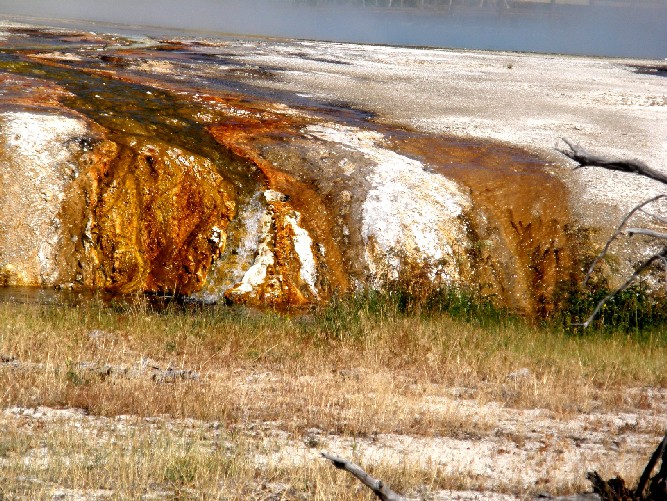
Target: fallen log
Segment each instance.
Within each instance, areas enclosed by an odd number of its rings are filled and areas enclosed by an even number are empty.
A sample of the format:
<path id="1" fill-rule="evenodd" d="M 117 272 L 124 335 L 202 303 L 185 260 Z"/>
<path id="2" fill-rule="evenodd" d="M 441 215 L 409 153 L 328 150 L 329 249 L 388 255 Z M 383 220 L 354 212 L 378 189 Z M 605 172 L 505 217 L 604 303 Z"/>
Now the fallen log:
<path id="1" fill-rule="evenodd" d="M 366 486 L 382 501 L 409 501 L 392 490 L 382 481 L 374 478 L 366 473 L 360 466 L 322 451 L 321 456 L 332 462 L 335 467 L 346 471 L 351 474 L 359 480 Z"/>
<path id="2" fill-rule="evenodd" d="M 563 141 L 570 149 L 558 149 L 556 150 L 580 164 L 576 168 L 592 166 L 602 167 L 611 170 L 638 174 L 658 181 L 667 184 L 667 175 L 650 167 L 645 163 L 635 159 L 628 159 L 609 157 L 588 152 L 587 150 L 563 137 Z"/>

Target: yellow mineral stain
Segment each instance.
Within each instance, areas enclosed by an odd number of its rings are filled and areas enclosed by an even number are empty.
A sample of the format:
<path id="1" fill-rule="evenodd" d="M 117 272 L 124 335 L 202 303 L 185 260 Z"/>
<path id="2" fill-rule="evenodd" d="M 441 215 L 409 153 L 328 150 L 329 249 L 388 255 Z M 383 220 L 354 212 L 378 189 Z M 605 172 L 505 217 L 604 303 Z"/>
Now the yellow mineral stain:
<path id="1" fill-rule="evenodd" d="M 278 145 L 288 143 L 290 137 L 297 137 L 304 122 L 298 118 L 293 119 L 264 113 L 261 117 L 236 118 L 208 129 L 217 141 L 238 156 L 251 162 L 263 173 L 265 188 L 284 194 L 285 201 L 269 201 L 275 227 L 273 250 L 276 262 L 268 274 L 276 278 L 272 283 L 280 283 L 281 294 L 274 290 L 263 291 L 250 302 L 284 307 L 299 306 L 313 302 L 315 298 L 299 276 L 300 265 L 294 246 L 293 228 L 285 219 L 296 212 L 302 215 L 301 223 L 315 241 L 326 250 L 318 256 L 319 289 L 325 294 L 316 299 L 326 298 L 335 291 L 346 291 L 349 287 L 349 279 L 343 264 L 341 253 L 334 239 L 334 219 L 331 215 L 332 208 L 315 187 L 285 171 L 262 156 L 261 148 L 268 145 Z"/>
<path id="2" fill-rule="evenodd" d="M 231 185 L 211 161 L 171 144 L 169 137 L 154 138 L 150 130 L 129 118 L 116 118 L 108 130 L 90 123 L 97 139 L 92 148 L 80 155 L 80 174 L 67 189 L 62 207 L 63 235 L 60 254 L 61 270 L 69 270 L 71 282 L 122 292 L 144 291 L 190 293 L 201 289 L 209 269 L 224 248 L 229 222 L 235 216 L 236 196 Z M 546 171 L 542 161 L 521 150 L 490 142 L 430 136 L 369 123 L 362 125 L 394 138 L 386 145 L 401 154 L 416 157 L 431 169 L 469 188 L 474 207 L 468 217 L 474 251 L 461 259 L 471 261 L 472 281 L 481 285 L 483 293 L 497 298 L 499 303 L 523 312 L 547 316 L 556 306 L 558 287 L 571 280 L 577 255 L 571 232 L 565 185 Z M 229 296 L 233 301 L 280 307 L 299 306 L 328 298 L 332 292 L 350 289 L 350 271 L 344 263 L 341 235 L 341 201 L 322 193 L 317 184 L 317 174 L 290 165 L 304 160 L 290 149 L 290 140 L 304 144 L 303 126 L 318 121 L 313 114 L 283 113 L 287 107 L 246 96 L 227 93 L 203 93 L 185 89 L 194 106 L 167 111 L 204 126 L 221 147 L 258 168 L 261 188 L 284 194 L 283 199 L 267 200 L 272 225 L 270 248 L 273 257 L 265 283 L 251 294 Z M 16 98 L 18 104 L 60 107 L 68 92 L 55 85 L 45 84 L 29 91 L 30 80 L 0 73 L 3 90 Z M 300 215 L 299 224 L 313 240 L 313 254 L 317 271 L 317 295 L 299 275 L 300 267 L 292 221 Z M 77 70 L 131 84 L 151 85 L 176 92 L 157 75 L 124 73 L 121 63 L 115 68 Z M 53 68 L 70 66 L 67 62 L 41 61 Z M 340 110 L 339 120 L 346 121 L 345 110 Z M 133 92 L 147 92 L 138 87 Z"/>
<path id="3" fill-rule="evenodd" d="M 63 208 L 62 220 L 67 222 L 74 241 L 74 254 L 79 257 L 80 282 L 86 286 L 127 293 L 139 291 L 189 294 L 201 288 L 212 263 L 224 249 L 227 227 L 235 212 L 234 191 L 209 160 L 151 138 L 129 135 L 99 142 L 92 151 L 82 155 L 81 163 L 87 167 L 71 186 Z"/>

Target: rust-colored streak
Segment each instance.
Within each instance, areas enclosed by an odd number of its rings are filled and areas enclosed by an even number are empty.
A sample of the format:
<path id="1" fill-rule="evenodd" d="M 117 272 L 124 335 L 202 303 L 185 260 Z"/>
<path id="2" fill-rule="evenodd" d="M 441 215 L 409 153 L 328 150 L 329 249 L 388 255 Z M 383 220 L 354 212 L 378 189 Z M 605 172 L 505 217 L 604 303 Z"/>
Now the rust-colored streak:
<path id="1" fill-rule="evenodd" d="M 83 155 L 82 160 L 88 167 L 72 186 L 64 208 L 64 219 L 69 221 L 73 232 L 83 234 L 79 248 L 81 279 L 84 285 L 122 292 L 141 291 L 191 293 L 201 288 L 212 263 L 224 249 L 226 230 L 235 210 L 231 188 L 208 160 L 154 140 L 130 136 L 122 138 L 126 143 L 103 141 L 91 152 Z"/>
<path id="2" fill-rule="evenodd" d="M 46 109 L 50 107 L 57 108 L 61 107 L 59 99 L 70 94 L 61 87 L 45 80 L 38 80 L 4 73 L 0 73 L 0 86 L 2 89 L 2 99 L 0 106 L 14 109 L 22 107 L 33 108 L 41 108 Z"/>
<path id="3" fill-rule="evenodd" d="M 349 278 L 345 270 L 340 250 L 334 239 L 334 219 L 330 214 L 332 209 L 316 188 L 306 179 L 300 179 L 265 158 L 261 152 L 263 148 L 272 146 L 285 148 L 291 138 L 300 137 L 299 130 L 304 124 L 302 119 L 289 119 L 265 113 L 262 117 L 236 118 L 208 129 L 218 142 L 240 157 L 249 161 L 258 167 L 265 178 L 266 188 L 285 194 L 287 201 L 271 203 L 275 225 L 274 253 L 276 262 L 272 272 L 279 277 L 282 284 L 281 295 L 273 293 L 260 294 L 258 302 L 267 302 L 283 306 L 302 305 L 315 299 L 302 282 L 298 275 L 299 267 L 293 246 L 293 231 L 284 218 L 296 211 L 303 216 L 300 223 L 325 250 L 319 257 L 318 276 L 318 288 L 325 296 L 335 291 L 348 290 Z"/>
<path id="4" fill-rule="evenodd" d="M 568 233 L 570 218 L 568 207 L 568 192 L 563 183 L 545 170 L 543 162 L 525 151 L 495 143 L 420 136 L 409 136 L 395 141 L 395 147 L 405 154 L 419 157 L 435 171 L 460 182 L 470 189 L 475 211 L 470 215 L 477 245 L 473 259 L 480 264 L 476 267 L 479 280 L 487 294 L 499 296 L 502 304 L 525 312 L 547 315 L 554 309 L 558 285 L 572 278 L 575 249 Z"/>
<path id="5" fill-rule="evenodd" d="M 461 261 L 466 263 L 465 282 L 481 284 L 482 292 L 497 297 L 499 303 L 525 313 L 547 315 L 554 309 L 559 284 L 571 280 L 577 256 L 569 233 L 568 192 L 562 183 L 547 172 L 540 160 L 523 151 L 489 142 L 458 139 L 408 132 L 366 121 L 360 114 L 340 108 L 288 106 L 252 94 L 232 93 L 215 86 L 201 88 L 198 80 L 170 78 L 172 70 L 189 77 L 202 66 L 184 43 L 169 43 L 161 47 L 98 51 L 78 50 L 76 56 L 27 48 L 18 59 L 6 59 L 0 81 L 5 95 L 0 104 L 61 111 L 85 121 L 91 137 L 74 137 L 63 147 L 80 161 L 75 177 L 65 188 L 60 217 L 63 235 L 58 235 L 59 281 L 123 292 L 145 291 L 189 293 L 216 286 L 224 274 L 225 297 L 237 302 L 285 308 L 325 300 L 335 291 L 344 291 L 367 280 L 362 205 L 372 183 L 367 174 L 373 171 L 375 160 L 352 148 L 303 132 L 309 124 L 354 124 L 361 131 L 376 131 L 391 139 L 382 146 L 421 160 L 427 167 L 469 188 L 473 208 L 463 216 L 470 232 Z M 219 261 L 207 279 L 212 263 L 223 255 L 229 223 L 235 216 L 237 197 L 231 182 L 239 189 L 238 202 L 250 208 L 249 216 L 234 223 L 231 241 L 241 250 L 227 263 Z M 258 169 L 232 167 L 226 175 L 222 159 L 228 152 Z M 58 35 L 56 48 L 81 41 L 77 33 L 72 38 Z M 221 156 L 205 131 L 226 151 Z"/>

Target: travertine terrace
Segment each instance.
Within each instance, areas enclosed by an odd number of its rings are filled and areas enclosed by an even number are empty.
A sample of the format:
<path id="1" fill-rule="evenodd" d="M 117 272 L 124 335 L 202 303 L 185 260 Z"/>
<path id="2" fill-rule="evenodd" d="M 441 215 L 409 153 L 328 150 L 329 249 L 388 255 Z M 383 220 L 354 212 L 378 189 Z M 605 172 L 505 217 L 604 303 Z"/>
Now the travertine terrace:
<path id="1" fill-rule="evenodd" d="M 93 288 L 124 292 L 184 293 L 206 300 L 292 307 L 325 300 L 333 293 L 407 280 L 429 285 L 479 286 L 505 305 L 526 312 L 548 314 L 554 307 L 556 289 L 578 277 L 581 259 L 594 251 L 623 211 L 660 187 L 631 175 L 576 171 L 552 149 L 562 136 L 602 150 L 638 158 L 665 169 L 666 92 L 662 77 L 649 71 L 650 62 L 385 47 L 293 41 L 122 37 L 6 24 L 2 34 L 0 114 L 1 176 L 0 276 L 4 284 Z M 631 250 L 618 250 L 620 256 L 632 256 Z"/>

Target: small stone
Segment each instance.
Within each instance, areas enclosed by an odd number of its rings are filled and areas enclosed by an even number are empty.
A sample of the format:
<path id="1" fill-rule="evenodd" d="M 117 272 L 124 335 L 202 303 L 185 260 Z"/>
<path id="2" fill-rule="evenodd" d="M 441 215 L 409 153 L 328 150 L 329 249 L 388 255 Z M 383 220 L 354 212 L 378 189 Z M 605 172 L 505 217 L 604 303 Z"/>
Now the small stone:
<path id="1" fill-rule="evenodd" d="M 521 368 L 507 375 L 507 379 L 514 380 L 523 379 L 531 377 L 532 375 L 531 371 L 527 368 Z"/>

